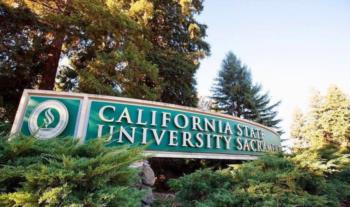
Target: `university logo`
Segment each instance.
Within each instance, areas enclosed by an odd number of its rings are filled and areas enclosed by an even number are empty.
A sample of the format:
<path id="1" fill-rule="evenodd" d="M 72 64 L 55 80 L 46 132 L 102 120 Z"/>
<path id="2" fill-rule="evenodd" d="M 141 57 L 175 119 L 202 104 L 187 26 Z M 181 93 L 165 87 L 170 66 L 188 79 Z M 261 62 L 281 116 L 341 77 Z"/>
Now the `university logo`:
<path id="1" fill-rule="evenodd" d="M 68 123 L 69 118 L 69 114 L 66 106 L 59 101 L 53 100 L 50 100 L 43 102 L 36 107 L 32 112 L 29 118 L 28 123 L 28 127 L 31 134 L 35 137 L 39 139 L 48 139 L 56 137 L 60 135 L 65 129 Z"/>

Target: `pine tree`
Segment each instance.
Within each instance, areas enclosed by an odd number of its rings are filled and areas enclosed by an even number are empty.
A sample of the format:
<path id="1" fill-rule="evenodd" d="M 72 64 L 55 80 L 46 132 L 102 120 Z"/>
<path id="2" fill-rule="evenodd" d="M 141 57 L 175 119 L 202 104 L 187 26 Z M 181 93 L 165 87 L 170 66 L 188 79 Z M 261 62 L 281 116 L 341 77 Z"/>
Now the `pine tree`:
<path id="1" fill-rule="evenodd" d="M 17 109 L 20 97 L 24 88 L 35 88 L 39 83 L 39 78 L 43 69 L 43 63 L 46 59 L 46 55 L 43 55 L 47 48 L 47 45 L 45 40 L 46 30 L 46 26 L 39 21 L 36 15 L 27 8 L 21 6 L 15 7 L 9 6 L 3 2 L 0 2 L 0 87 L 0 105 L 3 109 L 0 116 L 0 121 L 5 122 L 11 122 Z"/>
<path id="2" fill-rule="evenodd" d="M 0 206 L 6 207 L 15 206 L 30 206 L 35 207 L 44 206 L 61 207 L 76 206 L 86 207 L 97 206 L 140 206 L 140 202 L 143 192 L 136 189 L 136 184 L 139 179 L 137 174 L 137 170 L 129 167 L 131 163 L 142 159 L 140 148 L 117 148 L 105 147 L 103 140 L 95 140 L 83 145 L 78 145 L 77 142 L 70 138 L 56 138 L 49 140 L 38 140 L 33 138 L 23 137 L 17 137 L 13 138 L 9 141 L 1 136 L 0 145 Z"/>
<path id="3" fill-rule="evenodd" d="M 321 116 L 319 121 L 323 131 L 323 136 L 326 143 L 332 143 L 343 146 L 350 146 L 350 101 L 346 96 L 338 87 L 334 86 L 330 86 L 324 99 L 323 105 L 321 107 Z"/>
<path id="4" fill-rule="evenodd" d="M 199 60 L 209 54 L 209 45 L 203 39 L 206 35 L 206 26 L 197 22 L 195 16 L 201 12 L 203 8 L 201 0 L 189 1 L 179 1 L 156 0 L 150 1 L 144 0 L 131 3 L 124 1 L 120 1 L 122 8 L 128 10 L 127 15 L 141 27 L 142 31 L 142 39 L 148 43 L 143 53 L 145 55 L 138 59 L 146 58 L 147 62 L 153 64 L 158 70 L 159 80 L 156 76 L 146 79 L 146 83 L 158 90 L 157 91 L 159 96 L 147 96 L 147 90 L 141 90 L 134 87 L 126 88 L 118 84 L 116 86 L 122 93 L 118 95 L 124 95 L 130 97 L 142 98 L 154 100 L 155 99 L 164 102 L 190 106 L 196 106 L 197 103 L 196 82 L 194 78 L 195 73 L 199 67 Z M 59 78 L 68 80 L 68 85 L 72 75 L 71 70 L 67 70 L 67 73 L 60 74 Z M 89 80 L 84 77 L 85 82 L 84 87 L 89 91 L 94 79 Z M 80 79 L 78 83 L 80 89 L 82 84 Z M 139 80 L 133 80 L 132 83 L 139 83 Z M 125 67 L 124 62 L 118 66 Z M 63 81 L 65 87 L 67 82 Z M 121 80 L 126 78 L 121 76 Z M 126 94 L 125 91 L 131 91 Z"/>
<path id="5" fill-rule="evenodd" d="M 199 23 L 196 19 L 203 9 L 203 0 L 152 0 L 153 8 L 153 15 L 147 23 L 147 36 L 153 47 L 147 55 L 147 59 L 158 67 L 161 80 L 161 85 L 162 89 L 158 100 L 162 102 L 177 104 L 187 106 L 197 106 L 198 99 L 196 88 L 195 74 L 199 67 L 199 60 L 209 54 L 209 45 L 203 40 L 206 35 L 206 25 Z M 192 170 L 199 165 L 194 164 L 188 160 L 152 158 L 151 163 L 153 168 L 156 172 L 177 177 Z M 177 171 L 173 171 L 176 164 Z"/>
<path id="6" fill-rule="evenodd" d="M 7 6 L 13 8 L 25 8 L 32 12 L 36 17 L 39 23 L 45 26 L 45 32 L 43 36 L 47 47 L 41 55 L 45 57 L 41 62 L 42 66 L 38 79 L 38 87 L 44 89 L 53 89 L 59 61 L 61 57 L 68 57 L 70 60 L 70 69 L 76 72 L 78 82 L 75 87 L 78 91 L 102 94 L 118 95 L 155 100 L 159 95 L 158 71 L 155 65 L 146 60 L 145 53 L 150 48 L 150 44 L 144 37 L 144 29 L 140 23 L 132 18 L 137 14 L 143 16 L 145 21 L 149 18 L 149 7 L 145 7 L 144 10 L 137 10 L 137 3 L 122 0 L 118 1 L 107 1 L 91 0 L 87 1 L 73 0 L 66 1 L 42 0 L 37 1 L 29 0 L 21 1 L 10 0 L 5 1 Z"/>
<path id="7" fill-rule="evenodd" d="M 240 60 L 231 52 L 229 52 L 223 61 L 221 70 L 212 89 L 214 102 L 215 102 L 213 109 L 228 114 L 247 119 L 278 129 L 278 124 L 281 120 L 276 118 L 278 112 L 274 109 L 281 103 L 279 102 L 270 105 L 270 99 L 267 93 L 262 93 L 262 89 L 261 86 L 252 82 L 251 72 L 248 70 L 247 66 L 242 64 Z"/>
<path id="8" fill-rule="evenodd" d="M 209 45 L 203 39 L 206 35 L 206 25 L 197 22 L 196 16 L 200 14 L 203 9 L 203 0 L 178 0 L 174 1 L 164 0 L 152 0 L 154 11 L 153 15 L 147 25 L 149 38 L 152 44 L 152 49 L 147 56 L 148 60 L 157 65 L 159 69 L 159 75 L 162 79 L 162 92 L 159 100 L 163 102 L 171 103 L 189 106 L 196 106 L 198 101 L 196 89 L 196 83 L 194 75 L 199 67 L 199 60 L 209 54 Z"/>
<path id="9" fill-rule="evenodd" d="M 0 71 L 1 89 L 0 105 L 4 99 L 6 112 L 0 116 L 11 121 L 20 96 L 24 88 L 36 88 L 83 92 L 114 95 L 161 101 L 191 106 L 195 106 L 197 101 L 194 75 L 199 66 L 199 60 L 209 53 L 209 46 L 203 39 L 206 35 L 206 26 L 197 22 L 196 17 L 203 9 L 202 0 L 187 1 L 147 0 L 132 1 L 124 0 L 108 1 L 90 0 L 86 1 L 74 0 L 63 1 L 49 0 L 3 0 L 0 5 L 0 62 L 2 70 Z"/>
<path id="10" fill-rule="evenodd" d="M 305 137 L 308 141 L 310 144 L 310 146 L 321 146 L 325 144 L 324 142 L 323 135 L 320 124 L 319 119 L 320 121 L 321 111 L 321 107 L 323 99 L 319 91 L 315 90 L 312 93 L 310 101 L 310 110 L 307 119 L 307 123 L 305 127 Z"/>
<path id="11" fill-rule="evenodd" d="M 312 96 L 310 102 L 310 106 L 309 113 L 305 117 L 305 121 L 302 132 L 292 128 L 291 131 L 292 131 L 291 135 L 294 139 L 294 137 L 299 137 L 303 139 L 307 143 L 307 147 L 317 148 L 321 148 L 327 145 L 332 144 L 345 147 L 349 146 L 350 140 L 350 102 L 348 98 L 338 87 L 334 86 L 330 86 L 325 96 L 321 96 L 320 91 L 315 91 Z M 298 125 L 297 120 L 294 124 Z"/>
<path id="12" fill-rule="evenodd" d="M 304 134 L 305 127 L 306 121 L 304 115 L 300 109 L 298 108 L 294 111 L 293 115 L 292 122 L 290 129 L 290 135 L 293 141 L 293 146 L 292 148 L 294 152 L 299 151 L 297 150 L 303 149 L 309 146 L 309 144 L 308 140 L 305 139 Z"/>

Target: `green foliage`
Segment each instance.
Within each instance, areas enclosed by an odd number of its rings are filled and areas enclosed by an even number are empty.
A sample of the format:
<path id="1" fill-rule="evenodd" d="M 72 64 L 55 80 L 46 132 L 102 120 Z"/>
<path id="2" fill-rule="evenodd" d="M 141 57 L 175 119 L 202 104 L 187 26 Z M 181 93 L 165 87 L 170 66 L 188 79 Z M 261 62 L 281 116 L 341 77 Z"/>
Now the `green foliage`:
<path id="1" fill-rule="evenodd" d="M 203 40 L 206 35 L 206 25 L 200 23 L 196 21 L 196 17 L 203 11 L 203 0 L 177 0 L 173 1 L 165 0 L 152 0 L 154 11 L 152 16 L 146 26 L 149 28 L 148 32 L 149 38 L 152 44 L 152 50 L 147 55 L 147 59 L 156 64 L 159 70 L 159 75 L 162 79 L 162 92 L 159 101 L 189 106 L 196 106 L 197 102 L 196 83 L 194 75 L 199 67 L 199 60 L 209 54 L 209 45 Z"/>
<path id="2" fill-rule="evenodd" d="M 326 143 L 332 143 L 339 144 L 343 146 L 350 146 L 350 101 L 346 95 L 336 86 L 331 86 L 328 90 L 323 103 L 321 106 L 320 117 L 320 124 L 323 130 L 323 136 Z"/>
<path id="3" fill-rule="evenodd" d="M 314 93 L 311 99 L 310 104 L 309 112 L 304 115 L 299 111 L 299 118 L 294 118 L 291 131 L 291 136 L 295 141 L 296 145 L 293 147 L 297 150 L 301 150 L 307 147 L 316 148 L 321 148 L 326 145 L 332 144 L 339 145 L 346 148 L 350 145 L 350 101 L 346 95 L 336 86 L 330 86 L 325 96 L 323 96 L 318 92 Z"/>
<path id="4" fill-rule="evenodd" d="M 225 206 L 227 204 L 231 204 L 231 194 L 229 190 L 231 186 L 231 183 L 229 177 L 224 175 L 219 172 L 215 172 L 208 169 L 199 170 L 191 174 L 177 179 L 171 180 L 169 181 L 172 190 L 176 191 L 176 198 L 178 203 L 185 207 L 196 206 L 210 206 L 210 204 L 216 203 L 216 206 Z M 225 205 L 219 205 L 224 203 Z"/>
<path id="5" fill-rule="evenodd" d="M 216 80 L 216 82 L 212 89 L 213 93 L 214 104 L 213 109 L 228 114 L 258 122 L 264 125 L 278 129 L 278 124 L 281 120 L 276 118 L 278 112 L 274 109 L 281 103 L 279 102 L 270 105 L 270 98 L 267 93 L 263 94 L 261 86 L 252 82 L 251 72 L 248 69 L 246 65 L 242 64 L 240 60 L 231 52 L 229 52 L 224 60 L 223 59 L 222 67 Z"/>
<path id="6" fill-rule="evenodd" d="M 235 186 L 234 194 L 240 199 L 239 203 L 241 203 L 245 206 L 320 206 L 332 205 L 322 192 L 325 182 L 323 177 L 314 175 L 298 167 L 290 160 L 279 155 L 274 156 L 265 156 L 253 162 L 247 163 L 236 169 L 231 170 Z"/>
<path id="7" fill-rule="evenodd" d="M 308 206 L 312 207 L 317 206 L 339 206 L 350 199 L 350 189 L 349 168 L 350 164 L 349 151 L 343 150 L 330 146 L 326 148 L 310 151 L 306 151 L 302 154 L 295 156 L 284 156 L 281 154 L 266 155 L 254 161 L 232 166 L 229 168 L 221 171 L 201 170 L 172 181 L 171 186 L 176 193 L 176 200 L 182 206 L 248 206 Z"/>
<path id="8" fill-rule="evenodd" d="M 326 184 L 322 192 L 327 195 L 329 199 L 334 201 L 334 203 L 341 201 L 350 202 L 350 180 L 348 179 L 350 162 L 350 149 L 348 148 L 341 147 L 338 145 L 324 145 L 321 147 L 315 148 L 311 148 L 307 150 L 299 151 L 299 153 L 293 156 L 293 161 L 296 165 L 305 170 L 317 176 L 321 176 L 326 179 Z"/>
<path id="9" fill-rule="evenodd" d="M 60 2 L 54 1 L 33 1 L 29 0 L 19 4 L 22 7 L 27 8 L 37 15 L 38 21 L 46 25 L 53 39 L 63 36 L 61 47 L 57 48 L 62 56 L 70 59 L 70 70 L 64 69 L 58 78 L 57 89 L 74 89 L 85 92 L 114 95 L 122 95 L 132 97 L 146 98 L 154 100 L 158 93 L 159 87 L 157 83 L 157 68 L 152 64 L 145 60 L 145 51 L 149 48 L 150 44 L 143 37 L 143 28 L 136 22 L 132 18 L 129 13 L 132 3 L 128 1 L 95 1 L 97 0 Z M 75 81 L 77 84 L 70 84 Z M 73 70 L 76 74 L 72 75 Z"/>
<path id="10" fill-rule="evenodd" d="M 305 127 L 305 123 L 306 121 L 304 115 L 298 107 L 294 112 L 293 115 L 292 119 L 292 123 L 290 127 L 290 134 L 292 138 L 293 136 L 293 146 L 292 150 L 295 151 L 296 151 L 309 145 L 309 144 L 303 137 Z"/>
<path id="11" fill-rule="evenodd" d="M 173 197 L 167 196 L 169 197 L 156 197 L 155 201 L 154 202 L 153 204 L 152 202 L 152 207 L 176 207 L 176 205 L 175 198 Z"/>
<path id="12" fill-rule="evenodd" d="M 57 138 L 49 140 L 39 140 L 27 137 L 13 137 L 11 140 L 1 139 L 0 148 L 0 206 L 7 206 L 97 206 L 139 206 L 142 194 L 135 186 L 137 180 L 137 170 L 130 168 L 129 165 L 134 162 L 142 159 L 141 150 L 137 148 L 117 148 L 105 147 L 103 140 L 95 140 L 83 145 L 76 144 L 78 143 L 70 138 Z"/>
<path id="13" fill-rule="evenodd" d="M 74 91 L 154 100 L 191 106 L 196 106 L 197 98 L 194 75 L 199 66 L 199 60 L 209 54 L 209 46 L 203 39 L 206 35 L 206 26 L 197 22 L 196 17 L 203 9 L 202 0 L 185 1 L 181 0 L 172 1 L 164 0 L 140 0 L 136 1 L 120 0 L 88 0 L 84 1 L 78 0 L 61 1 L 51 0 L 3 0 L 0 4 L 0 77 L 1 83 L 0 106 L 6 109 L 4 113 L 6 120 L 11 122 L 22 91 L 26 88 L 39 88 L 49 90 Z"/>
<path id="14" fill-rule="evenodd" d="M 1 1 L 0 4 L 0 83 L 0 121 L 5 122 L 12 121 L 18 105 L 20 97 L 24 88 L 32 88 L 38 84 L 38 79 L 42 66 L 42 62 L 47 58 L 43 54 L 43 52 L 46 48 L 44 37 L 46 31 L 46 27 L 38 21 L 35 15 L 29 9 L 21 7 L 15 8 L 8 6 Z"/>
<path id="15" fill-rule="evenodd" d="M 149 29 L 147 34 L 152 45 L 152 49 L 147 55 L 147 59 L 158 66 L 159 72 L 159 76 L 162 80 L 162 90 L 158 100 L 163 102 L 196 107 L 198 100 L 196 85 L 195 74 L 199 67 L 199 60 L 210 54 L 209 44 L 203 40 L 205 39 L 207 26 L 197 21 L 196 18 L 203 10 L 203 0 L 175 0 L 171 1 L 167 0 L 152 0 L 154 10 L 153 15 L 147 24 Z M 181 160 L 175 161 L 171 160 L 160 167 L 162 171 L 171 171 L 169 174 L 181 175 L 193 167 L 186 164 L 187 161 Z M 172 167 L 175 162 L 177 164 L 176 168 Z"/>
<path id="16" fill-rule="evenodd" d="M 150 42 L 145 37 L 144 32 L 143 22 L 137 22 L 137 15 L 146 15 L 144 21 L 148 21 L 148 13 L 150 8 L 137 9 L 132 1 L 110 1 L 106 0 L 102 1 L 93 0 L 85 1 L 75 1 L 75 0 L 63 5 L 57 5 L 56 1 L 52 1 L 52 5 L 50 12 L 43 12 L 40 18 L 47 18 L 50 24 L 58 26 L 60 32 L 66 35 L 62 50 L 62 54 L 70 60 L 70 70 L 65 72 L 75 71 L 77 75 L 76 79 L 77 83 L 74 88 L 77 91 L 101 94 L 116 95 L 154 100 L 158 97 L 160 88 L 157 67 L 146 59 L 146 53 L 150 50 L 151 46 Z M 58 88 L 67 89 L 67 80 L 69 84 L 73 81 L 65 78 L 75 76 L 69 75 L 62 76 L 66 77 L 59 76 L 59 81 Z M 38 7 L 46 5 L 46 1 L 34 1 Z M 36 7 L 31 7 L 31 9 L 37 11 Z M 55 8 L 63 7 L 64 10 Z"/>

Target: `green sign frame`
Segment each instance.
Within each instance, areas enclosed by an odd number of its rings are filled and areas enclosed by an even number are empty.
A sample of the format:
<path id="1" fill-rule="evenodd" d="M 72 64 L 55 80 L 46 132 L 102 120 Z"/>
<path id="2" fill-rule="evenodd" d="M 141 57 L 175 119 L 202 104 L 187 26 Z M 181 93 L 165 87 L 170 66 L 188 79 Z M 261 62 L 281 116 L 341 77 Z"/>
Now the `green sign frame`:
<path id="1" fill-rule="evenodd" d="M 191 158 L 249 160 L 255 159 L 266 152 L 281 150 L 280 136 L 273 130 L 258 123 L 223 114 L 206 111 L 194 108 L 143 100 L 99 95 L 79 93 L 61 92 L 38 90 L 24 90 L 12 129 L 11 134 L 21 133 L 34 136 L 40 139 L 49 139 L 55 137 L 71 136 L 83 143 L 91 139 L 105 137 L 107 146 L 128 145 L 136 146 L 147 145 L 146 153 L 154 157 Z"/>

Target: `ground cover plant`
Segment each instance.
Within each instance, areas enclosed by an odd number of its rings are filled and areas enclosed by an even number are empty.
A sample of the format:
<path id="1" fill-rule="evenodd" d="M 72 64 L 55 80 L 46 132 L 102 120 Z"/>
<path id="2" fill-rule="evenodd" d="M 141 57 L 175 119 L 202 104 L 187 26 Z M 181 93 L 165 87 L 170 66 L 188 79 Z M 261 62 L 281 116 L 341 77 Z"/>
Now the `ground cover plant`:
<path id="1" fill-rule="evenodd" d="M 232 166 L 226 170 L 215 171 L 208 169 L 200 170 L 193 173 L 171 181 L 170 185 L 176 196 L 176 203 L 180 206 L 186 207 L 199 206 L 203 207 L 216 206 L 224 207 L 233 206 L 318 206 L 345 206 L 349 205 L 350 195 L 350 168 L 349 149 L 339 149 L 333 146 L 328 146 L 320 149 L 314 149 L 305 151 L 296 155 L 287 155 L 277 154 L 264 156 L 254 161 Z"/>
<path id="2" fill-rule="evenodd" d="M 0 206 L 24 206 L 28 207 L 51 206 L 91 207 L 96 206 L 139 206 L 143 193 L 136 188 L 137 177 L 138 170 L 129 167 L 131 163 L 142 159 L 141 149 L 137 148 L 125 148 L 105 147 L 103 140 L 93 140 L 83 145 L 79 144 L 71 138 L 56 138 L 48 140 L 39 140 L 34 138 L 18 136 L 9 140 L 5 137 L 1 137 L 0 142 Z"/>

